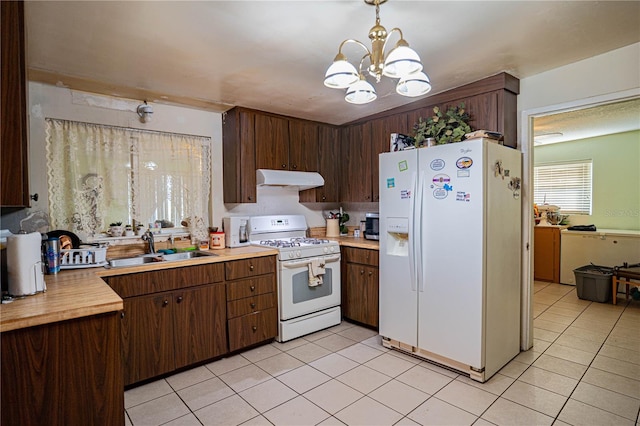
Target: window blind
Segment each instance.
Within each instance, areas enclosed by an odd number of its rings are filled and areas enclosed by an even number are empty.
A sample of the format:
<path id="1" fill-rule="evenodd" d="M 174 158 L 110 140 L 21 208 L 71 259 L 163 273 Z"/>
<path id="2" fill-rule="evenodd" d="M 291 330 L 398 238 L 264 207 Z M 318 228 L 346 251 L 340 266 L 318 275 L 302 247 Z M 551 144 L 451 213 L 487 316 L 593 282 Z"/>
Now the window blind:
<path id="1" fill-rule="evenodd" d="M 559 206 L 563 214 L 581 214 L 590 215 L 592 210 L 592 160 L 586 160 L 568 163 L 557 163 L 534 166 L 534 203 L 541 205 L 546 203 Z"/>

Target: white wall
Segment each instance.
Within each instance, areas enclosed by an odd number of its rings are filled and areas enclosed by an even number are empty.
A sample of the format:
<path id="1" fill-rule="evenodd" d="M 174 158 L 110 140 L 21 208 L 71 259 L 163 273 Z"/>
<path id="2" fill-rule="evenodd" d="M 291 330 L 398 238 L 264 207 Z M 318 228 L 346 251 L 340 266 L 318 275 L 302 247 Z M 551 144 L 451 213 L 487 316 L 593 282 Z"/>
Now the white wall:
<path id="1" fill-rule="evenodd" d="M 520 94 L 518 98 L 518 112 L 527 110 L 581 100 L 640 87 L 640 43 L 631 45 L 539 74 L 520 80 Z"/>
<path id="2" fill-rule="evenodd" d="M 48 212 L 45 147 L 45 117 L 142 129 L 181 133 L 210 137 L 212 141 L 212 215 L 209 219 L 212 226 L 221 226 L 222 218 L 227 215 L 250 215 L 288 213 L 304 214 L 310 227 L 325 226 L 322 209 L 335 209 L 336 205 L 330 204 L 299 204 L 298 192 L 293 192 L 282 189 L 266 189 L 258 191 L 258 202 L 254 204 L 223 204 L 222 170 L 222 125 L 221 114 L 190 108 L 159 104 L 153 104 L 154 112 L 152 121 L 146 124 L 139 121 L 135 111 L 141 101 L 92 94 L 34 82 L 29 82 L 29 91 L 30 193 L 38 193 L 40 197 L 25 214 L 36 211 Z"/>

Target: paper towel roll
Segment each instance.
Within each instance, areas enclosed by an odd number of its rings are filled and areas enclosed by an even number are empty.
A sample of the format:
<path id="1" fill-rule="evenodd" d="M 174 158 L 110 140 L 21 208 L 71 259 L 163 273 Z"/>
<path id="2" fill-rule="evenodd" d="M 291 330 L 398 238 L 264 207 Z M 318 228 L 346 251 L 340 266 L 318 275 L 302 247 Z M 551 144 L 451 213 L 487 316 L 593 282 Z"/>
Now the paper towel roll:
<path id="1" fill-rule="evenodd" d="M 329 237 L 337 237 L 340 235 L 339 226 L 339 220 L 337 219 L 327 219 L 326 221 L 327 225 L 326 230 L 326 236 Z"/>
<path id="2" fill-rule="evenodd" d="M 8 281 L 8 291 L 13 296 L 22 296 L 35 294 L 45 290 L 44 278 L 42 271 L 41 246 L 42 237 L 40 233 L 35 232 L 28 234 L 18 234 L 7 237 L 7 259 Z"/>

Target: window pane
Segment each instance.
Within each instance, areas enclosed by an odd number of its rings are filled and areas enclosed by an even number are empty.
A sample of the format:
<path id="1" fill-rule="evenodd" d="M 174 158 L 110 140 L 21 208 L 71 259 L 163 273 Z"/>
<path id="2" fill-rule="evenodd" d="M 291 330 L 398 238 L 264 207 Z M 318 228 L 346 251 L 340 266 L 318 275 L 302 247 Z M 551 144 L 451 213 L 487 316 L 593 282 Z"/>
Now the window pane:
<path id="1" fill-rule="evenodd" d="M 592 202 L 592 160 L 580 161 L 582 162 L 548 164 L 534 167 L 534 203 L 541 205 L 546 203 L 559 206 L 563 214 L 591 214 Z"/>

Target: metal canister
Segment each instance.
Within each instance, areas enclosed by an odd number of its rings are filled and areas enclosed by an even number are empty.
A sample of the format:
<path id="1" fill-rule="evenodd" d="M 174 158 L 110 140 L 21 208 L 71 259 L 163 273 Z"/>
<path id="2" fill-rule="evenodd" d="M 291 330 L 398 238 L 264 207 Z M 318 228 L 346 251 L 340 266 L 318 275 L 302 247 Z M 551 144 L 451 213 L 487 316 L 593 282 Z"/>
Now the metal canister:
<path id="1" fill-rule="evenodd" d="M 60 270 L 60 242 L 59 238 L 55 237 L 49 237 L 45 243 L 45 250 L 47 262 L 47 274 L 57 274 Z"/>

